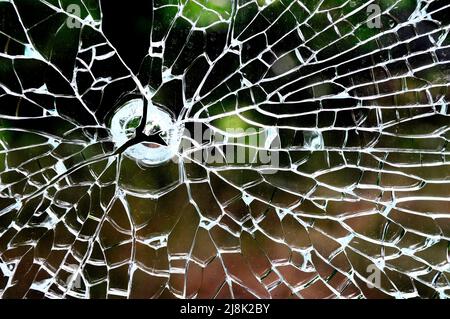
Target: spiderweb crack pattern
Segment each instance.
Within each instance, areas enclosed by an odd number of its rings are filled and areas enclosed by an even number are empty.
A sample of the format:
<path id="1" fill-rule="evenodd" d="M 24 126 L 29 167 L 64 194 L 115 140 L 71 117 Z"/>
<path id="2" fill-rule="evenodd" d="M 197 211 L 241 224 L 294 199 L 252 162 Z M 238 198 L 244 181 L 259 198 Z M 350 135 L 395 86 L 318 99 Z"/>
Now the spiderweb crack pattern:
<path id="1" fill-rule="evenodd" d="M 449 298 L 450 182 L 449 151 L 450 5 L 447 1 L 409 0 L 155 0 L 123 5 L 115 16 L 106 0 L 3 0 L 0 9 L 0 297 L 37 298 Z M 116 109 L 137 96 L 150 102 L 140 104 L 139 126 L 126 129 L 140 129 L 147 114 L 155 114 L 156 106 L 169 110 L 176 127 L 183 127 L 182 146 L 171 161 L 148 166 L 124 151 L 132 144 L 118 144 L 109 123 Z M 227 161 L 227 145 L 249 156 L 242 164 Z M 254 152 L 260 148 L 278 161 L 267 164 Z M 255 135 L 267 142 L 261 147 L 248 142 Z M 194 138 L 197 131 L 210 133 L 200 142 Z M 375 4 L 381 11 L 372 17 L 367 9 Z M 371 18 L 380 20 L 380 28 L 370 27 Z M 223 160 L 210 162 L 199 153 Z"/>

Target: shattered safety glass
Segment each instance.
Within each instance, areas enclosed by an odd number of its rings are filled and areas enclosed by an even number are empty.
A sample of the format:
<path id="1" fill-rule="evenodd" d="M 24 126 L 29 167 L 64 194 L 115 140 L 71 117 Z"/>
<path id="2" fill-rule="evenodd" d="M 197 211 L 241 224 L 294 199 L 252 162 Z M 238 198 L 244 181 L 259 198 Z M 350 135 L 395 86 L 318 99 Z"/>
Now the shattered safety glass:
<path id="1" fill-rule="evenodd" d="M 450 298 L 450 31 L 450 0 L 0 0 L 0 298 Z"/>

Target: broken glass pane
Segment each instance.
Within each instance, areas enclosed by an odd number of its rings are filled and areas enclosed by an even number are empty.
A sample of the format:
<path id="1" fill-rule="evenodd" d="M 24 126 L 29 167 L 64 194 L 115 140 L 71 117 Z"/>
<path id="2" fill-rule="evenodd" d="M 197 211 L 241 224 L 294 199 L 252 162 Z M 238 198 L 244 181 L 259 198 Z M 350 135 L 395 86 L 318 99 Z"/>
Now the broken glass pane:
<path id="1" fill-rule="evenodd" d="M 291 298 L 448 298 L 450 294 L 450 150 L 449 83 L 450 75 L 450 4 L 445 0 L 165 0 L 120 2 L 104 0 L 1 0 L 0 5 L 0 298 Z"/>

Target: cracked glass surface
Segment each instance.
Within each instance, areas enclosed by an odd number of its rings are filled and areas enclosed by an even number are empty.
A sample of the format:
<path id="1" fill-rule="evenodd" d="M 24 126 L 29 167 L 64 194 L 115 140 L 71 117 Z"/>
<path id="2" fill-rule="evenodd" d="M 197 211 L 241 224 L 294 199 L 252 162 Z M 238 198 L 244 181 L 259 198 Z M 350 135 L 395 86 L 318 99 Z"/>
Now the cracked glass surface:
<path id="1" fill-rule="evenodd" d="M 110 1 L 90 0 L 0 0 L 0 297 L 5 298 L 449 298 L 450 180 L 449 154 L 450 5 L 448 1 L 404 0 L 196 0 Z M 229 160 L 230 144 L 243 161 Z"/>

